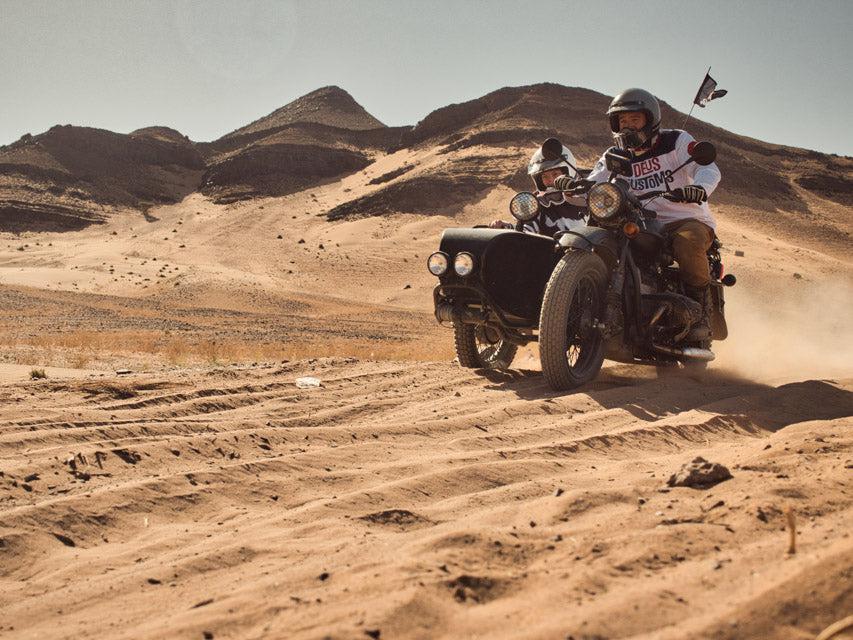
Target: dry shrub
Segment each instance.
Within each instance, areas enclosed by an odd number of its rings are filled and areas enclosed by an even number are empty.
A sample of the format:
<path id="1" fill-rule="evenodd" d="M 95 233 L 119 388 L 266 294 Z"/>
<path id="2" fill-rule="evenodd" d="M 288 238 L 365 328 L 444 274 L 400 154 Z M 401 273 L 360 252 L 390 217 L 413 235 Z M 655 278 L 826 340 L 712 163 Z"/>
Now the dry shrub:
<path id="1" fill-rule="evenodd" d="M 0 336 L 0 345 L 6 346 L 19 362 L 34 365 L 69 366 L 77 368 L 93 367 L 119 357 L 145 356 L 157 363 L 175 365 L 237 363 L 302 359 L 316 357 L 351 357 L 374 360 L 410 360 L 421 361 L 450 360 L 453 356 L 452 333 L 439 333 L 438 339 L 417 337 L 398 340 L 357 340 L 329 337 L 312 337 L 295 342 L 263 342 L 234 338 L 216 339 L 184 333 L 171 333 L 120 331 L 114 332 L 74 331 L 64 333 L 46 334 L 24 339 Z"/>
<path id="2" fill-rule="evenodd" d="M 82 369 L 86 367 L 91 361 L 93 357 L 89 349 L 85 351 L 81 351 L 75 352 L 70 361 L 72 368 Z"/>
<path id="3" fill-rule="evenodd" d="M 191 351 L 189 343 L 184 340 L 178 340 L 174 339 L 168 341 L 162 351 L 163 356 L 171 364 L 187 364 Z M 157 353 L 156 349 L 150 353 Z"/>
<path id="4" fill-rule="evenodd" d="M 73 331 L 53 334 L 44 334 L 24 340 L 26 344 L 47 349 L 56 348 L 75 350 L 86 350 L 90 352 L 133 353 L 151 353 L 155 351 L 158 343 L 162 338 L 162 334 L 155 332 L 144 332 L 122 331 L 113 332 L 93 331 Z"/>

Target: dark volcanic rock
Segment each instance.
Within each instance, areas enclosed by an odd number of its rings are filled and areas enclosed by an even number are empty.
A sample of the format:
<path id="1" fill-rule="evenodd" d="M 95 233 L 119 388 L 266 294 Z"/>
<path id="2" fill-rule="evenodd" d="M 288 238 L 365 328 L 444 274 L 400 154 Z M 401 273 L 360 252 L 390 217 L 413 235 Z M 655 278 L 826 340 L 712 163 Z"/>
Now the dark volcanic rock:
<path id="1" fill-rule="evenodd" d="M 478 604 L 482 604 L 495 599 L 500 596 L 504 589 L 504 585 L 499 581 L 488 577 L 463 574 L 454 579 L 450 580 L 446 582 L 447 587 L 451 589 L 453 596 L 456 601 L 461 603 L 472 602 Z"/>
<path id="2" fill-rule="evenodd" d="M 402 509 L 390 509 L 383 511 L 369 514 L 361 517 L 361 519 L 376 524 L 405 526 L 410 525 L 430 523 L 430 520 L 410 511 Z"/>
<path id="3" fill-rule="evenodd" d="M 799 185 L 824 197 L 846 204 L 853 203 L 853 181 L 849 176 L 830 174 L 807 174 L 795 179 Z"/>
<path id="4" fill-rule="evenodd" d="M 218 202 L 231 202 L 260 195 L 269 196 L 285 195 L 317 184 L 325 180 L 348 174 L 366 167 L 371 161 L 361 152 L 310 145 L 265 144 L 250 147 L 239 153 L 225 158 L 209 167 L 202 180 L 202 192 L 214 198 Z"/>
<path id="5" fill-rule="evenodd" d="M 121 448 L 117 448 L 112 450 L 112 452 L 127 464 L 135 465 L 141 460 L 142 456 L 138 453 L 134 451 L 126 449 Z"/>
<path id="6" fill-rule="evenodd" d="M 76 543 L 70 538 L 66 535 L 54 532 L 52 535 L 64 545 L 70 547 L 76 547 Z"/>

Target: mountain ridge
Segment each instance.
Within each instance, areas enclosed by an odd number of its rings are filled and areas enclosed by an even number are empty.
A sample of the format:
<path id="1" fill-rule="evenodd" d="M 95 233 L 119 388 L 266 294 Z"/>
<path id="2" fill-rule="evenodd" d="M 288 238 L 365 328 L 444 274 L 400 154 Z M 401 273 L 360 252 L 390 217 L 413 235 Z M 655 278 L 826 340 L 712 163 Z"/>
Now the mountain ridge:
<path id="1" fill-rule="evenodd" d="M 442 202 L 441 211 L 459 210 L 498 183 L 520 189 L 529 187 L 524 164 L 532 149 L 546 137 L 556 136 L 571 148 L 582 165 L 590 166 L 611 141 L 604 114 L 611 98 L 591 90 L 548 82 L 518 87 L 504 87 L 474 99 L 433 110 L 413 126 L 388 127 L 366 111 L 350 94 L 336 85 L 319 88 L 211 142 L 196 142 L 167 126 L 147 126 L 125 135 L 87 127 L 56 126 L 37 136 L 28 135 L 0 149 L 0 229 L 21 231 L 30 228 L 72 229 L 103 221 L 115 208 L 143 209 L 176 201 L 196 191 L 222 204 L 260 197 L 277 197 L 344 178 L 401 149 L 434 149 L 441 161 L 394 170 L 364 195 L 342 203 L 330 213 L 329 219 L 370 216 L 396 212 L 428 213 Z M 724 178 L 714 200 L 729 202 L 751 199 L 754 209 L 771 214 L 781 210 L 799 225 L 812 196 L 846 206 L 851 202 L 853 159 L 760 141 L 693 119 L 688 127 L 696 138 L 714 141 Z M 662 102 L 664 123 L 680 123 L 684 115 Z"/>

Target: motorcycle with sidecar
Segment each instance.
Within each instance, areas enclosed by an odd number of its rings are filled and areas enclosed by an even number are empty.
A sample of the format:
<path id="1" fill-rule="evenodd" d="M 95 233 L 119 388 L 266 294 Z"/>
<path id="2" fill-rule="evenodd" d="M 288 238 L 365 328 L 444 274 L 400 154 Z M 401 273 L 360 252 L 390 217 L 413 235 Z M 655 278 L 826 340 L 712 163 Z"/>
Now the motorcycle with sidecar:
<path id="1" fill-rule="evenodd" d="M 510 366 L 519 346 L 538 341 L 543 374 L 554 390 L 572 389 L 595 378 L 605 358 L 624 363 L 703 369 L 714 357 L 711 340 L 724 340 L 728 334 L 724 312 L 724 287 L 736 284 L 734 275 L 724 275 L 717 239 L 708 251 L 711 286 L 711 338 L 693 343 L 687 340 L 691 327 L 701 318 L 701 305 L 684 294 L 665 228 L 643 204 L 667 191 L 644 193 L 641 199 L 631 193 L 623 176 L 631 174 L 631 155 L 615 147 L 604 154 L 611 179 L 588 188 L 587 201 L 589 224 L 551 237 L 521 232 L 524 222 L 537 216 L 539 204 L 534 194 L 522 191 L 510 201 L 510 212 L 517 221 L 515 229 L 467 228 L 445 229 L 438 250 L 428 257 L 428 270 L 439 279 L 433 293 L 436 319 L 453 327 L 456 352 L 460 366 L 479 369 L 505 369 Z M 688 162 L 709 165 L 717 155 L 712 143 L 695 143 Z"/>

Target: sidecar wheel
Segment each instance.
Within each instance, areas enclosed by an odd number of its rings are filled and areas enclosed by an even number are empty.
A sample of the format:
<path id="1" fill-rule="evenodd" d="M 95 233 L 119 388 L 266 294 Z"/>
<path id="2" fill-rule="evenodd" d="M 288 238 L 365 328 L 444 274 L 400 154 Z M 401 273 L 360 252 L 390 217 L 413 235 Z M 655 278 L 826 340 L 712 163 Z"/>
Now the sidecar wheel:
<path id="1" fill-rule="evenodd" d="M 604 297 L 608 274 L 603 261 L 595 254 L 584 252 L 568 252 L 555 268 L 546 287 L 540 316 L 539 339 L 540 358 L 544 375 L 549 385 L 556 390 L 567 390 L 589 382 L 598 374 L 604 359 L 604 343 L 601 333 L 593 324 L 600 320 L 604 307 Z"/>
<path id="2" fill-rule="evenodd" d="M 504 370 L 509 368 L 517 352 L 517 346 L 504 339 L 496 329 L 482 325 L 476 325 L 454 322 L 455 349 L 460 365 L 467 368 Z"/>

